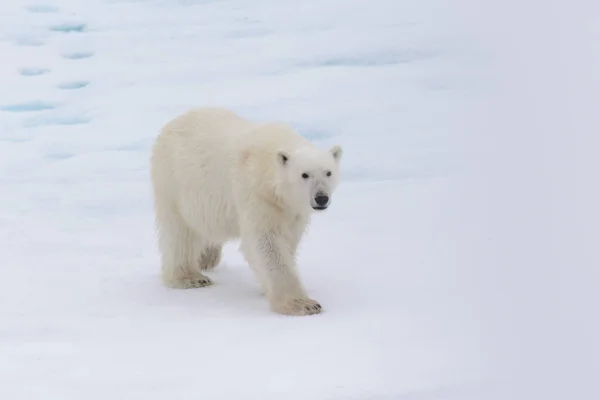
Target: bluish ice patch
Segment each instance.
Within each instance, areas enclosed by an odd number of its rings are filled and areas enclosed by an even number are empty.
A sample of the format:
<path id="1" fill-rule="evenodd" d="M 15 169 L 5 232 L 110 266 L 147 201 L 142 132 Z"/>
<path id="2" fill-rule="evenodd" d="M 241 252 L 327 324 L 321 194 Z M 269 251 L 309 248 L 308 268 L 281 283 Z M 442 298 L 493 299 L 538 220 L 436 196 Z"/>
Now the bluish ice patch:
<path id="1" fill-rule="evenodd" d="M 419 50 L 406 50 L 401 52 L 377 54 L 372 54 L 349 56 L 343 56 L 327 58 L 308 62 L 299 63 L 297 66 L 306 67 L 370 67 L 385 66 L 424 60 L 433 57 L 431 53 Z"/>
<path id="2" fill-rule="evenodd" d="M 59 11 L 59 9 L 58 8 L 54 6 L 41 4 L 36 4 L 38 5 L 31 5 L 27 7 L 27 11 L 34 13 L 51 13 Z"/>
<path id="3" fill-rule="evenodd" d="M 58 151 L 56 152 L 50 152 L 46 153 L 45 158 L 51 160 L 55 160 L 57 161 L 66 159 L 71 158 L 75 156 L 73 153 L 67 152 L 62 152 Z"/>
<path id="4" fill-rule="evenodd" d="M 27 46 L 36 47 L 44 45 L 44 41 L 35 38 L 27 37 L 20 37 L 22 38 L 17 38 L 15 41 L 18 45 L 23 46 Z"/>
<path id="5" fill-rule="evenodd" d="M 39 117 L 29 118 L 23 121 L 23 127 L 34 127 L 56 125 L 61 125 L 65 126 L 86 124 L 90 122 L 93 118 L 85 116 L 47 116 L 43 117 Z"/>
<path id="6" fill-rule="evenodd" d="M 89 58 L 93 56 L 93 52 L 75 52 L 71 53 L 67 53 L 62 55 L 63 58 L 75 60 Z"/>
<path id="7" fill-rule="evenodd" d="M 45 68 L 33 67 L 24 67 L 26 68 L 21 68 L 18 70 L 20 75 L 25 76 L 36 76 L 45 74 L 50 72 L 50 69 Z"/>
<path id="8" fill-rule="evenodd" d="M 71 82 L 67 82 L 61 83 L 57 85 L 57 88 L 65 90 L 71 90 L 83 88 L 88 86 L 90 82 L 86 81 L 73 81 Z"/>
<path id="9" fill-rule="evenodd" d="M 66 24 L 61 24 L 52 26 L 48 29 L 52 30 L 50 31 L 67 33 L 75 32 L 77 33 L 85 31 L 86 27 L 86 23 L 64 23 Z"/>
<path id="10" fill-rule="evenodd" d="M 305 131 L 300 131 L 300 134 L 308 140 L 312 141 L 316 141 L 325 140 L 333 136 L 327 132 L 319 130 L 303 130 Z"/>
<path id="11" fill-rule="evenodd" d="M 304 126 L 300 124 L 291 123 L 290 125 L 302 136 L 308 140 L 313 141 L 318 141 L 325 140 L 331 138 L 333 134 L 324 129 L 307 126 Z"/>
<path id="12" fill-rule="evenodd" d="M 53 109 L 57 106 L 51 103 L 40 101 L 28 101 L 30 102 L 19 103 L 2 106 L 1 105 L 0 110 L 10 112 L 30 112 L 48 110 Z"/>
<path id="13" fill-rule="evenodd" d="M 2 137 L 4 138 L 0 138 L 0 142 L 17 143 L 21 143 L 29 141 L 33 138 L 30 137 Z"/>

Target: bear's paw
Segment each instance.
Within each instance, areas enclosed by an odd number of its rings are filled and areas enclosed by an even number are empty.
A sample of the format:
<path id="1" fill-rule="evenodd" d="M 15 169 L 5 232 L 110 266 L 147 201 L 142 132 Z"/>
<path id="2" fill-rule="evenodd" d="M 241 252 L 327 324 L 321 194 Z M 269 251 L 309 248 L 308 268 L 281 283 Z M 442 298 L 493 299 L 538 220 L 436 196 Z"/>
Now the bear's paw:
<path id="1" fill-rule="evenodd" d="M 179 289 L 186 289 L 199 288 L 209 286 L 213 284 L 212 280 L 206 276 L 202 275 L 190 278 L 188 277 L 169 281 L 166 282 L 168 287 Z"/>
<path id="2" fill-rule="evenodd" d="M 322 307 L 317 301 L 307 298 L 292 298 L 282 301 L 276 301 L 272 303 L 272 307 L 274 311 L 284 315 L 301 316 L 318 314 L 322 312 Z"/>

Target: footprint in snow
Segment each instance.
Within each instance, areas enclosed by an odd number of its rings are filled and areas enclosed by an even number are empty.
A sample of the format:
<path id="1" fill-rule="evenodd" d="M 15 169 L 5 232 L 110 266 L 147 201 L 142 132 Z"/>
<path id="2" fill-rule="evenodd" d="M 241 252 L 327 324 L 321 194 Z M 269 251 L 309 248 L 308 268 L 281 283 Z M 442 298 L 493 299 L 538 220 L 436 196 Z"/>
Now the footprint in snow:
<path id="1" fill-rule="evenodd" d="M 20 37 L 15 38 L 15 43 L 20 46 L 33 47 L 37 47 L 41 46 L 45 44 L 42 40 L 32 37 L 24 36 Z"/>
<path id="2" fill-rule="evenodd" d="M 75 156 L 76 155 L 70 152 L 56 151 L 50 151 L 46 152 L 45 157 L 46 159 L 55 161 L 59 161 L 71 158 Z"/>
<path id="3" fill-rule="evenodd" d="M 87 116 L 81 115 L 83 116 L 41 116 L 28 118 L 23 121 L 23 126 L 28 128 L 32 127 L 49 126 L 66 126 L 79 125 L 86 124 L 92 121 L 92 118 Z"/>
<path id="4" fill-rule="evenodd" d="M 89 58 L 93 56 L 94 54 L 93 52 L 81 51 L 83 52 L 78 52 L 66 53 L 62 54 L 62 57 L 66 59 L 76 60 Z"/>
<path id="5" fill-rule="evenodd" d="M 40 101 L 27 101 L 29 102 L 18 103 L 0 106 L 0 111 L 11 112 L 31 112 L 49 110 L 56 108 L 56 105 L 51 103 Z"/>
<path id="6" fill-rule="evenodd" d="M 88 86 L 90 82 L 86 81 L 73 81 L 69 82 L 64 82 L 57 85 L 57 88 L 63 90 L 74 90 L 84 88 Z"/>
<path id="7" fill-rule="evenodd" d="M 34 4 L 36 5 L 31 5 L 25 8 L 30 12 L 33 13 L 53 13 L 58 11 L 60 10 L 56 7 L 51 5 L 39 4 Z"/>
<path id="8" fill-rule="evenodd" d="M 84 23 L 63 23 L 65 24 L 61 24 L 50 26 L 49 30 L 54 32 L 69 33 L 80 33 L 85 31 L 86 29 L 86 24 Z"/>
<path id="9" fill-rule="evenodd" d="M 46 74 L 50 72 L 50 69 L 37 67 L 24 67 L 19 69 L 18 71 L 21 76 L 26 76 L 26 77 L 42 75 Z"/>

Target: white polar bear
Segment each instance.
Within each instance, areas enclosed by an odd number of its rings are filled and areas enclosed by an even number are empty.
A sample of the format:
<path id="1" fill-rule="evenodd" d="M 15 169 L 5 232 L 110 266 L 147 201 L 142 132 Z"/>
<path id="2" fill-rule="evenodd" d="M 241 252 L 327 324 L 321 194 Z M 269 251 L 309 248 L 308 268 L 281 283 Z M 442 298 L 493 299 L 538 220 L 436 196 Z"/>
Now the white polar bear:
<path id="1" fill-rule="evenodd" d="M 282 123 L 253 123 L 224 108 L 200 108 L 191 110 L 166 124 L 157 138 L 151 157 L 151 174 L 163 283 L 171 288 L 192 288 L 210 285 L 212 281 L 201 272 L 213 268 L 220 262 L 222 247 L 228 241 L 241 239 L 240 249 L 260 283 L 273 311 L 288 315 L 307 315 L 321 312 L 321 305 L 308 297 L 299 280 L 295 261 L 297 247 L 306 228 L 313 210 L 326 210 L 340 178 L 339 163 L 342 153 L 341 146 L 334 146 L 329 151 L 320 149 Z"/>

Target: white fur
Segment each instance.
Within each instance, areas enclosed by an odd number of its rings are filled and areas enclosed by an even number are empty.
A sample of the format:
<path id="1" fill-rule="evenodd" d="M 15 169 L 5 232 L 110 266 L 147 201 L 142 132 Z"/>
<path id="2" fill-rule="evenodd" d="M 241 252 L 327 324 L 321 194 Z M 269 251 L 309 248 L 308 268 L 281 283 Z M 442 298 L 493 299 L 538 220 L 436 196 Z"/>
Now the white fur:
<path id="1" fill-rule="evenodd" d="M 151 161 L 151 174 L 161 257 L 162 278 L 165 285 L 175 288 L 189 288 L 210 285 L 212 281 L 200 271 L 213 268 L 220 262 L 222 246 L 228 241 L 242 239 L 240 248 L 259 281 L 273 311 L 290 315 L 305 315 L 321 312 L 321 306 L 307 296 L 299 280 L 295 261 L 297 247 L 309 222 L 317 194 L 331 197 L 339 181 L 339 161 L 343 152 L 338 145 L 328 151 L 320 149 L 282 123 L 261 124 L 248 121 L 228 110 L 216 108 L 192 109 L 164 126 L 154 145 Z"/>

